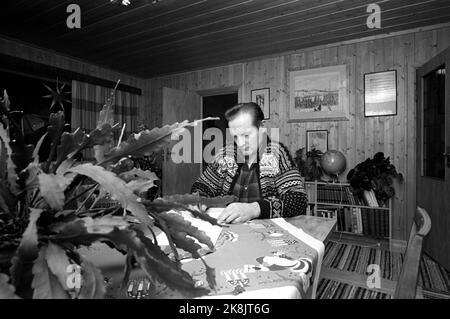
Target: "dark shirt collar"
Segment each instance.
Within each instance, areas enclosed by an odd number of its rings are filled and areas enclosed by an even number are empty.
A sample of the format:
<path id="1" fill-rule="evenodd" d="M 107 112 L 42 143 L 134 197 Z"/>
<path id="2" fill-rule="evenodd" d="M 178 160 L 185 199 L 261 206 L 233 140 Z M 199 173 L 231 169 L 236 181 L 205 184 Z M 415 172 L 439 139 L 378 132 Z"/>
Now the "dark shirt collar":
<path id="1" fill-rule="evenodd" d="M 258 148 L 257 157 L 255 161 L 253 162 L 251 166 L 252 166 L 255 164 L 259 163 L 260 157 L 260 153 L 264 152 L 271 140 L 270 140 L 269 136 L 265 133 L 262 135 L 262 139 L 266 138 L 266 142 L 264 145 L 264 149 L 260 150 L 259 148 L 260 148 L 262 143 L 260 141 Z M 246 159 L 242 159 L 242 155 L 241 155 L 235 142 L 234 143 L 234 148 L 235 160 L 238 165 L 243 165 L 244 163 L 247 164 L 248 160 Z"/>

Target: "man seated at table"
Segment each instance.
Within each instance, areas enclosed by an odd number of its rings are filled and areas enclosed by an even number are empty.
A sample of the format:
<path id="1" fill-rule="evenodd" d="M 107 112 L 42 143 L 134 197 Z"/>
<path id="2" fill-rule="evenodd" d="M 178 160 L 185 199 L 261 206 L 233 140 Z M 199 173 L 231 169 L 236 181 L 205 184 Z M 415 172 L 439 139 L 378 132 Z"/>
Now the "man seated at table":
<path id="1" fill-rule="evenodd" d="M 222 148 L 198 179 L 192 186 L 192 192 L 209 197 L 235 195 L 239 201 L 228 205 L 217 219 L 221 223 L 242 223 L 255 218 L 266 218 L 289 217 L 306 214 L 307 198 L 300 174 L 287 149 L 283 144 L 270 140 L 266 133 L 262 130 L 263 112 L 256 103 L 241 103 L 226 111 L 225 117 L 228 122 L 229 132 L 234 139 L 234 143 L 229 143 Z"/>

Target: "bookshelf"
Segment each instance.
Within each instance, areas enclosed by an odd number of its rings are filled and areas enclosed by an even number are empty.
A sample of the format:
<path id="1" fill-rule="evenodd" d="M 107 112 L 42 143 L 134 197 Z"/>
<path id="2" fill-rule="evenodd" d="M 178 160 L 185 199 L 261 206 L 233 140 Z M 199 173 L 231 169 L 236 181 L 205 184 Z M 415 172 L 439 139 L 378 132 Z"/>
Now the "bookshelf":
<path id="1" fill-rule="evenodd" d="M 305 182 L 305 188 L 307 193 L 308 199 L 307 215 L 322 217 L 333 218 L 337 220 L 335 232 L 348 233 L 361 236 L 366 236 L 381 239 L 391 239 L 391 225 L 392 207 L 391 200 L 384 206 L 380 205 L 375 197 L 374 191 L 368 192 L 366 191 L 360 196 L 351 193 L 350 185 L 346 183 L 330 183 L 313 181 L 315 182 Z"/>

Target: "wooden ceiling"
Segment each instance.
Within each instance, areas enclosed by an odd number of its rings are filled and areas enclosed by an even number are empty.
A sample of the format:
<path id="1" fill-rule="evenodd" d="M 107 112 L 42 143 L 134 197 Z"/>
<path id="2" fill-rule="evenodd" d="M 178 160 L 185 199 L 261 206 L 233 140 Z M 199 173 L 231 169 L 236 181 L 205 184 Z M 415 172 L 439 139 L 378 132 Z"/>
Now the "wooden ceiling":
<path id="1" fill-rule="evenodd" d="M 226 0 L 132 0 L 129 6 L 113 4 L 108 0 L 34 0 L 3 0 L 0 12 L 0 34 L 54 50 L 129 74 L 144 78 L 214 66 L 325 44 L 442 23 L 450 22 L 450 0 Z M 67 29 L 66 18 L 70 15 L 65 10 L 70 3 L 78 3 L 81 8 L 81 29 Z M 369 29 L 366 24 L 367 16 L 367 5 L 377 3 L 381 8 L 381 29 Z"/>

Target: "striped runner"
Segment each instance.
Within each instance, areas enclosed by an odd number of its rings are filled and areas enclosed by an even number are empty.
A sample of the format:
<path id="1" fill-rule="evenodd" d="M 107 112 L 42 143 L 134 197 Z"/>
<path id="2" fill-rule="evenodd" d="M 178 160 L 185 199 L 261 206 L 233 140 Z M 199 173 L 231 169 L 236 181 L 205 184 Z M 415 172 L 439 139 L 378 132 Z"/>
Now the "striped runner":
<path id="1" fill-rule="evenodd" d="M 335 281 L 328 279 L 322 279 L 319 283 L 317 290 L 317 298 L 320 299 L 389 299 L 392 297 L 389 295 L 384 293 L 378 292 L 348 284 Z"/>
<path id="2" fill-rule="evenodd" d="M 333 268 L 365 275 L 368 265 L 372 264 L 376 264 L 380 265 L 380 272 L 382 277 L 387 280 L 398 281 L 404 258 L 404 254 L 393 252 L 376 247 L 367 247 L 355 244 L 346 243 L 342 243 L 330 240 L 325 244 L 325 254 L 323 260 L 323 267 Z M 423 288 L 425 296 L 432 296 L 436 293 L 450 296 L 450 272 L 430 258 L 427 254 L 423 254 L 419 271 L 419 285 Z M 329 280 L 322 279 L 318 288 L 318 298 L 325 297 L 325 299 L 328 295 L 345 297 L 356 295 L 370 295 L 371 291 L 366 292 L 356 289 L 358 287 L 350 288 L 351 285 L 337 283 L 333 283 Z M 373 295 L 382 298 L 383 296 Z"/>

